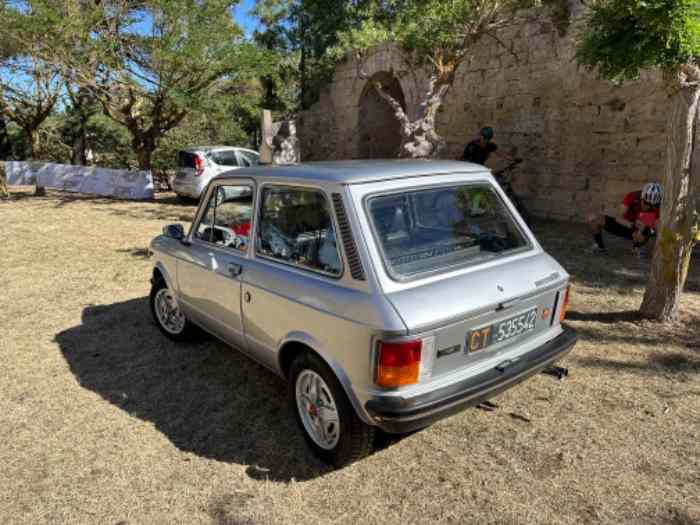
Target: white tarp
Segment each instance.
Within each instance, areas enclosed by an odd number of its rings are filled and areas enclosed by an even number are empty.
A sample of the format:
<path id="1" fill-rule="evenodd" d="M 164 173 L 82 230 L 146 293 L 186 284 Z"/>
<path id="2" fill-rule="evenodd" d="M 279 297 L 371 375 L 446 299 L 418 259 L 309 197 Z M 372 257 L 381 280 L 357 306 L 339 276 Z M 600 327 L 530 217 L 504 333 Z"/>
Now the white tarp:
<path id="1" fill-rule="evenodd" d="M 8 161 L 4 163 L 8 185 L 34 185 L 59 189 L 66 191 L 93 194 L 126 199 L 145 200 L 154 199 L 154 185 L 150 171 L 121 170 L 102 168 L 59 164 L 43 162 Z"/>

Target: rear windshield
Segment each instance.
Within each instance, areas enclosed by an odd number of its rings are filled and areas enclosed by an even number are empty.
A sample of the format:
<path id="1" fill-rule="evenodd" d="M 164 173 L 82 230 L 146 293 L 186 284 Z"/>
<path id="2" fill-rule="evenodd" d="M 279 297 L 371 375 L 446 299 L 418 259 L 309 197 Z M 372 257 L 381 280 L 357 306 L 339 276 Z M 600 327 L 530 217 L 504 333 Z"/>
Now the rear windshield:
<path id="1" fill-rule="evenodd" d="M 444 187 L 375 196 L 368 199 L 368 213 L 386 265 L 394 277 L 403 278 L 500 257 L 527 246 L 527 241 L 503 203 L 491 187 L 487 184 L 473 185 Z"/>
<path id="2" fill-rule="evenodd" d="M 224 150 L 222 151 L 218 151 L 211 154 L 210 157 L 216 164 L 223 166 L 238 166 L 238 162 L 235 150 Z"/>
<path id="3" fill-rule="evenodd" d="M 191 168 L 196 169 L 195 154 L 184 151 L 178 151 L 178 167 L 187 168 Z"/>

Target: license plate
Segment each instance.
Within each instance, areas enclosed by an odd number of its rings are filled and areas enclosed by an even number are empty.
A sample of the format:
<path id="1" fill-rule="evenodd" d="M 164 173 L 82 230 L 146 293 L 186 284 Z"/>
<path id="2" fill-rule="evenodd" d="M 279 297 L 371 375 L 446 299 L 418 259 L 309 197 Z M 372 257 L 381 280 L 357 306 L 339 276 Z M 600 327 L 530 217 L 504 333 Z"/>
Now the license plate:
<path id="1" fill-rule="evenodd" d="M 538 316 L 537 315 L 537 307 L 503 321 L 479 328 L 468 333 L 465 347 L 469 353 L 475 352 L 491 346 L 527 333 L 534 330 Z"/>

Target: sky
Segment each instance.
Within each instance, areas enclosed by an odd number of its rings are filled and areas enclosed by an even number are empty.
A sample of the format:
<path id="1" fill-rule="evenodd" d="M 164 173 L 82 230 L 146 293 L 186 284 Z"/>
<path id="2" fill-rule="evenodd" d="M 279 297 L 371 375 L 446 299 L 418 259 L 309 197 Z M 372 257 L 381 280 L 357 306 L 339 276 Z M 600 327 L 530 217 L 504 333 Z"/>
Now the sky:
<path id="1" fill-rule="evenodd" d="M 259 28 L 260 26 L 259 20 L 250 13 L 255 7 L 256 0 L 240 0 L 240 2 L 234 9 L 234 19 L 244 31 L 246 37 L 251 37 L 255 29 Z M 147 33 L 150 27 L 150 16 L 146 16 L 132 27 L 138 32 Z"/>
<path id="2" fill-rule="evenodd" d="M 255 5 L 255 0 L 241 0 L 240 4 L 235 8 L 234 17 L 236 21 L 243 29 L 247 37 L 250 37 L 255 29 L 259 27 L 259 22 L 255 17 L 250 15 L 250 11 L 252 11 Z"/>

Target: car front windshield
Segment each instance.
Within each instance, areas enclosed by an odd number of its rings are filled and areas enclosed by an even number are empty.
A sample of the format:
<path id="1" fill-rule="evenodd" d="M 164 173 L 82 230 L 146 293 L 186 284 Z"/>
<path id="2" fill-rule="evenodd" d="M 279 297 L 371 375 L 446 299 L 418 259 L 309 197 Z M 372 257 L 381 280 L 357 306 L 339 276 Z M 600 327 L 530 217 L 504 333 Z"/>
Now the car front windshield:
<path id="1" fill-rule="evenodd" d="M 367 204 L 369 216 L 386 264 L 391 275 L 398 278 L 408 278 L 421 274 L 473 263 L 505 255 L 527 246 L 527 241 L 508 210 L 491 186 L 487 184 L 472 184 L 401 192 L 370 197 Z"/>

